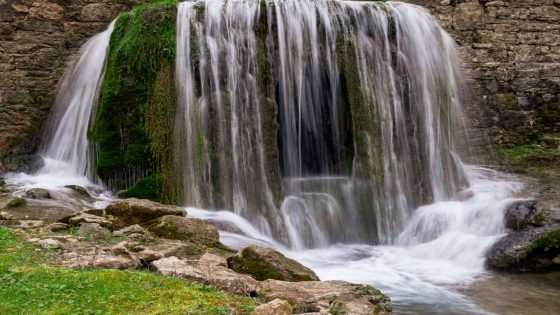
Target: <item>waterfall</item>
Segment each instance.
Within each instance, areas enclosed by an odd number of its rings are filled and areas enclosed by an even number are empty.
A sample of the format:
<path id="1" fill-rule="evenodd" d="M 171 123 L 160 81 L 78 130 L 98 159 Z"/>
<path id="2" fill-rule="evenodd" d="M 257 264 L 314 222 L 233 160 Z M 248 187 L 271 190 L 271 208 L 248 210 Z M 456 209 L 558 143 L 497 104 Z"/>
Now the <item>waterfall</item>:
<path id="1" fill-rule="evenodd" d="M 395 2 L 317 1 L 233 1 L 207 0 L 179 3 L 177 22 L 177 56 L 176 73 L 178 100 L 174 140 L 175 162 L 182 175 L 180 179 L 185 204 L 189 206 L 230 210 L 247 219 L 262 232 L 297 248 L 319 247 L 340 242 L 390 243 L 400 231 L 414 208 L 434 202 L 449 200 L 468 184 L 456 154 L 462 121 L 459 101 L 460 65 L 453 41 L 424 8 L 414 5 Z"/>
<path id="2" fill-rule="evenodd" d="M 40 152 L 46 161 L 45 167 L 40 172 L 45 173 L 60 171 L 78 176 L 86 176 L 93 181 L 98 181 L 95 172 L 95 148 L 88 140 L 88 132 L 91 119 L 94 114 L 103 77 L 110 39 L 114 24 L 113 22 L 105 31 L 96 35 L 87 41 L 81 49 L 77 58 L 66 71 L 60 81 L 56 98 L 51 112 Z"/>

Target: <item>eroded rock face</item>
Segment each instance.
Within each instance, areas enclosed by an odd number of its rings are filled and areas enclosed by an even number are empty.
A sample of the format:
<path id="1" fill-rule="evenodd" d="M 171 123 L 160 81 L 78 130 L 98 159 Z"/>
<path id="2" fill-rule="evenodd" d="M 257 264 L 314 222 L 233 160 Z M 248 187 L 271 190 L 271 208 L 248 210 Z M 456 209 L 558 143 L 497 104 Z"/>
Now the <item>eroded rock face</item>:
<path id="1" fill-rule="evenodd" d="M 320 280 L 312 270 L 272 249 L 253 245 L 243 249 L 236 255 L 228 258 L 228 267 L 238 272 L 250 275 L 258 280 L 272 279 L 297 282 L 298 281 L 315 281 Z"/>
<path id="2" fill-rule="evenodd" d="M 26 155 L 35 151 L 41 134 L 41 127 L 46 118 L 56 90 L 56 85 L 69 59 L 88 38 L 105 29 L 116 15 L 144 1 L 140 0 L 97 0 L 93 1 L 71 0 L 60 1 L 46 0 L 12 0 L 8 1 L 0 1 L 0 83 L 0 143 L 0 159 L 8 155 Z M 0 163 L 0 174 L 4 171 L 25 171 L 31 161 L 24 161 L 20 164 L 10 158 L 6 163 Z"/>
<path id="3" fill-rule="evenodd" d="M 142 224 L 159 218 L 165 216 L 175 216 L 184 217 L 186 214 L 186 210 L 180 207 L 164 205 L 148 200 L 131 198 L 133 199 L 126 199 L 117 201 L 109 205 L 105 210 L 105 214 L 113 216 L 118 219 L 117 225 L 124 227 L 135 224 Z"/>

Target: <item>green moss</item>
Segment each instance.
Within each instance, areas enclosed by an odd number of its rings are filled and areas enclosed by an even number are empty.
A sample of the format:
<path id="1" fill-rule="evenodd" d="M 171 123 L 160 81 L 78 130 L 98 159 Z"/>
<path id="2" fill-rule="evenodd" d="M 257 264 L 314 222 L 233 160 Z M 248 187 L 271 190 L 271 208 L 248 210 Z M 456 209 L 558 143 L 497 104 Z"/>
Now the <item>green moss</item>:
<path id="1" fill-rule="evenodd" d="M 89 136 L 98 144 L 99 152 L 97 163 L 97 173 L 104 180 L 111 183 L 113 189 L 123 189 L 127 184 L 124 180 L 130 178 L 130 169 L 135 170 L 136 174 L 150 173 L 154 176 L 168 175 L 169 171 L 169 137 L 171 125 L 168 121 L 173 114 L 175 102 L 172 67 L 175 57 L 176 12 L 177 1 L 166 0 L 152 2 L 139 6 L 130 12 L 119 15 L 111 39 L 107 66 L 94 126 Z M 157 201 L 174 202 L 167 176 L 163 176 L 165 180 L 159 185 L 150 185 L 161 190 L 153 193 L 158 195 Z M 149 188 L 144 182 L 142 188 Z"/>
<path id="2" fill-rule="evenodd" d="M 163 186 L 163 182 L 162 178 L 158 175 L 151 175 L 136 182 L 136 184 L 127 190 L 119 193 L 117 197 L 124 198 L 130 198 L 147 199 L 152 200 L 158 202 L 163 202 L 162 197 L 160 193 L 162 189 L 160 188 Z"/>
<path id="3" fill-rule="evenodd" d="M 523 145 L 519 145 L 512 147 L 500 147 L 499 152 L 502 162 L 508 165 L 515 167 L 518 172 L 527 173 L 539 176 L 554 177 L 560 177 L 560 148 L 552 148 L 546 145 L 545 141 L 551 141 L 549 135 L 543 135 L 540 141 L 537 143 Z"/>
<path id="4" fill-rule="evenodd" d="M 70 269 L 58 267 L 52 259 L 58 257 L 49 250 L 38 248 L 22 241 L 7 229 L 0 227 L 0 301 L 0 314 L 179 314 L 249 314 L 258 303 L 255 299 L 227 294 L 214 288 L 174 278 L 143 271 Z"/>
<path id="5" fill-rule="evenodd" d="M 335 299 L 334 301 L 330 302 L 329 310 L 332 315 L 342 315 L 346 314 L 345 309 L 345 304 L 343 301 L 337 300 Z"/>
<path id="6" fill-rule="evenodd" d="M 11 209 L 19 207 L 24 206 L 27 204 L 27 200 L 22 198 L 16 198 L 12 200 L 5 206 L 7 209 Z"/>
<path id="7" fill-rule="evenodd" d="M 534 241 L 530 248 L 528 252 L 530 254 L 548 252 L 558 253 L 560 250 L 560 230 L 556 230 L 548 233 Z"/>

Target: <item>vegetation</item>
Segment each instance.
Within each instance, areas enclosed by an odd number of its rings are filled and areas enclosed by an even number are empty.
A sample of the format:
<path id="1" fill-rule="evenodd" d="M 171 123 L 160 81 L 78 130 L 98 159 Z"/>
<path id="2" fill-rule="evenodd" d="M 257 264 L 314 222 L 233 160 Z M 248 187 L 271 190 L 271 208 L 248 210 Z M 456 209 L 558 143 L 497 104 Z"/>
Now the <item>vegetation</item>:
<path id="1" fill-rule="evenodd" d="M 169 183 L 173 178 L 169 176 L 171 161 L 170 121 L 173 116 L 175 108 L 175 96 L 172 71 L 175 58 L 175 45 L 177 0 L 160 0 L 141 5 L 130 12 L 119 15 L 110 42 L 110 49 L 105 77 L 101 92 L 98 112 L 91 136 L 100 148 L 97 163 L 97 173 L 104 181 L 112 183 L 112 188 L 123 189 L 126 185 L 125 179 L 132 176 L 134 182 L 142 177 L 138 174 L 150 174 L 151 178 L 128 191 L 128 197 L 147 198 L 173 204 L 175 200 L 174 192 L 169 188 L 174 186 Z M 135 170 L 132 174 L 126 172 L 130 169 Z"/>
<path id="2" fill-rule="evenodd" d="M 499 150 L 500 155 L 505 164 L 515 167 L 516 171 L 548 177 L 560 177 L 560 135 L 549 134 L 545 134 L 536 143 L 523 145 L 519 145 L 512 147 L 501 147 Z"/>
<path id="3" fill-rule="evenodd" d="M 233 310 L 240 314 L 249 314 L 257 302 L 250 298 L 226 294 L 213 288 L 170 277 L 166 277 L 144 271 L 69 269 L 56 266 L 50 258 L 55 256 L 52 251 L 37 248 L 14 235 L 10 230 L 0 227 L 0 310 L 0 314 L 185 314 L 231 314 Z"/>

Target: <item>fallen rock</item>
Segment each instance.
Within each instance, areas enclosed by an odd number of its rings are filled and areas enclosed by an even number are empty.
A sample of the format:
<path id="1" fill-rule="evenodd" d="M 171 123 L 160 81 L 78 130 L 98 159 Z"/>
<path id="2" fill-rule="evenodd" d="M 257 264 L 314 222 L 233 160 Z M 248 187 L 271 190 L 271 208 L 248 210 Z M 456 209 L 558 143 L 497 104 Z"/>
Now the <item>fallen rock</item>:
<path id="1" fill-rule="evenodd" d="M 201 265 L 213 266 L 228 267 L 226 258 L 207 252 L 205 254 L 201 256 L 198 262 Z"/>
<path id="2" fill-rule="evenodd" d="M 11 219 L 13 220 L 4 220 L 0 221 L 0 225 L 13 229 L 32 229 L 39 228 L 45 225 L 45 222 L 41 220 L 15 220 Z"/>
<path id="3" fill-rule="evenodd" d="M 62 248 L 63 246 L 63 245 L 60 241 L 49 238 L 50 239 L 46 239 L 38 240 L 37 243 L 41 246 L 45 248 L 54 249 Z"/>
<path id="4" fill-rule="evenodd" d="M 167 215 L 148 222 L 145 226 L 149 231 L 153 232 L 156 236 L 168 239 L 182 240 L 208 247 L 219 247 L 223 246 L 219 242 L 219 232 L 214 226 L 202 220 L 172 215 Z"/>
<path id="5" fill-rule="evenodd" d="M 126 199 L 117 201 L 106 207 L 105 211 L 106 215 L 111 215 L 118 218 L 118 226 L 123 227 L 135 224 L 142 224 L 164 216 L 177 216 L 184 217 L 186 214 L 186 210 L 176 206 L 163 205 L 149 200 L 133 199 Z"/>
<path id="6" fill-rule="evenodd" d="M 48 190 L 40 188 L 32 188 L 34 189 L 27 190 L 26 193 L 26 197 L 32 199 L 49 199 L 52 197 L 51 196 Z"/>
<path id="7" fill-rule="evenodd" d="M 527 229 L 509 234 L 501 239 L 493 245 L 487 254 L 487 262 L 488 267 L 498 270 L 517 271 L 515 270 L 528 271 L 536 271 L 550 268 L 558 265 L 553 261 L 560 253 L 560 224 L 546 226 L 546 227 Z"/>
<path id="8" fill-rule="evenodd" d="M 276 299 L 270 302 L 259 306 L 255 308 L 251 315 L 292 315 L 292 310 L 291 305 L 286 301 L 280 299 Z"/>
<path id="9" fill-rule="evenodd" d="M 318 277 L 313 271 L 294 260 L 288 258 L 273 249 L 253 245 L 243 249 L 236 255 L 231 257 L 227 260 L 229 268 L 241 273 L 248 274 L 259 280 L 273 279 L 287 281 L 319 281 Z"/>
<path id="10" fill-rule="evenodd" d="M 43 231 L 49 233 L 55 232 L 68 229 L 69 227 L 69 225 L 64 223 L 60 223 L 56 222 L 58 223 L 53 223 L 45 226 L 45 227 L 42 228 Z"/>
<path id="11" fill-rule="evenodd" d="M 121 256 L 116 256 L 110 255 L 105 253 L 97 255 L 82 255 L 75 253 L 69 253 L 64 255 L 63 256 L 63 265 L 72 268 L 92 268 L 115 269 L 135 269 L 141 267 L 140 262 L 138 259 Z"/>
<path id="12" fill-rule="evenodd" d="M 0 204 L 1 208 L 2 209 L 8 210 L 24 206 L 27 204 L 27 200 L 17 197 L 9 197 L 7 200 L 3 201 L 1 205 Z"/>
<path id="13" fill-rule="evenodd" d="M 533 219 L 537 212 L 537 202 L 534 200 L 521 200 L 514 202 L 508 206 L 505 212 L 505 220 L 506 228 L 516 230 L 520 230 L 524 228 L 531 223 Z"/>
<path id="14" fill-rule="evenodd" d="M 157 272 L 164 275 L 171 276 L 181 277 L 191 281 L 214 286 L 230 293 L 254 296 L 255 291 L 259 283 L 249 276 L 240 274 L 221 266 L 205 266 L 191 262 L 187 260 L 174 257 L 168 257 L 152 262 L 149 266 Z"/>
<path id="15" fill-rule="evenodd" d="M 290 282 L 275 280 L 266 280 L 261 282 L 257 290 L 257 294 L 269 301 L 280 299 L 291 301 L 293 308 L 296 313 L 316 312 L 338 314 L 351 314 L 355 315 L 366 314 L 389 314 L 392 310 L 390 299 L 378 290 L 370 286 L 354 284 L 342 281 L 328 281 L 324 282 L 318 281 Z"/>
<path id="16" fill-rule="evenodd" d="M 145 249 L 135 254 L 136 256 L 146 263 L 150 263 L 157 260 L 164 258 L 164 256 L 162 253 L 148 249 Z"/>
<path id="17" fill-rule="evenodd" d="M 80 186 L 76 185 L 66 185 L 65 188 L 68 188 L 85 197 L 91 197 L 91 196 L 86 189 Z"/>
<path id="18" fill-rule="evenodd" d="M 95 215 L 84 212 L 80 212 L 66 217 L 59 220 L 60 223 L 65 223 L 74 226 L 86 223 L 94 223 L 104 227 L 110 227 L 112 224 L 112 222 L 100 216 Z"/>
<path id="19" fill-rule="evenodd" d="M 93 239 L 106 239 L 104 240 L 111 238 L 111 232 L 105 228 L 96 223 L 85 223 L 80 226 L 80 227 L 78 231 L 78 235 L 85 237 L 89 237 Z"/>

